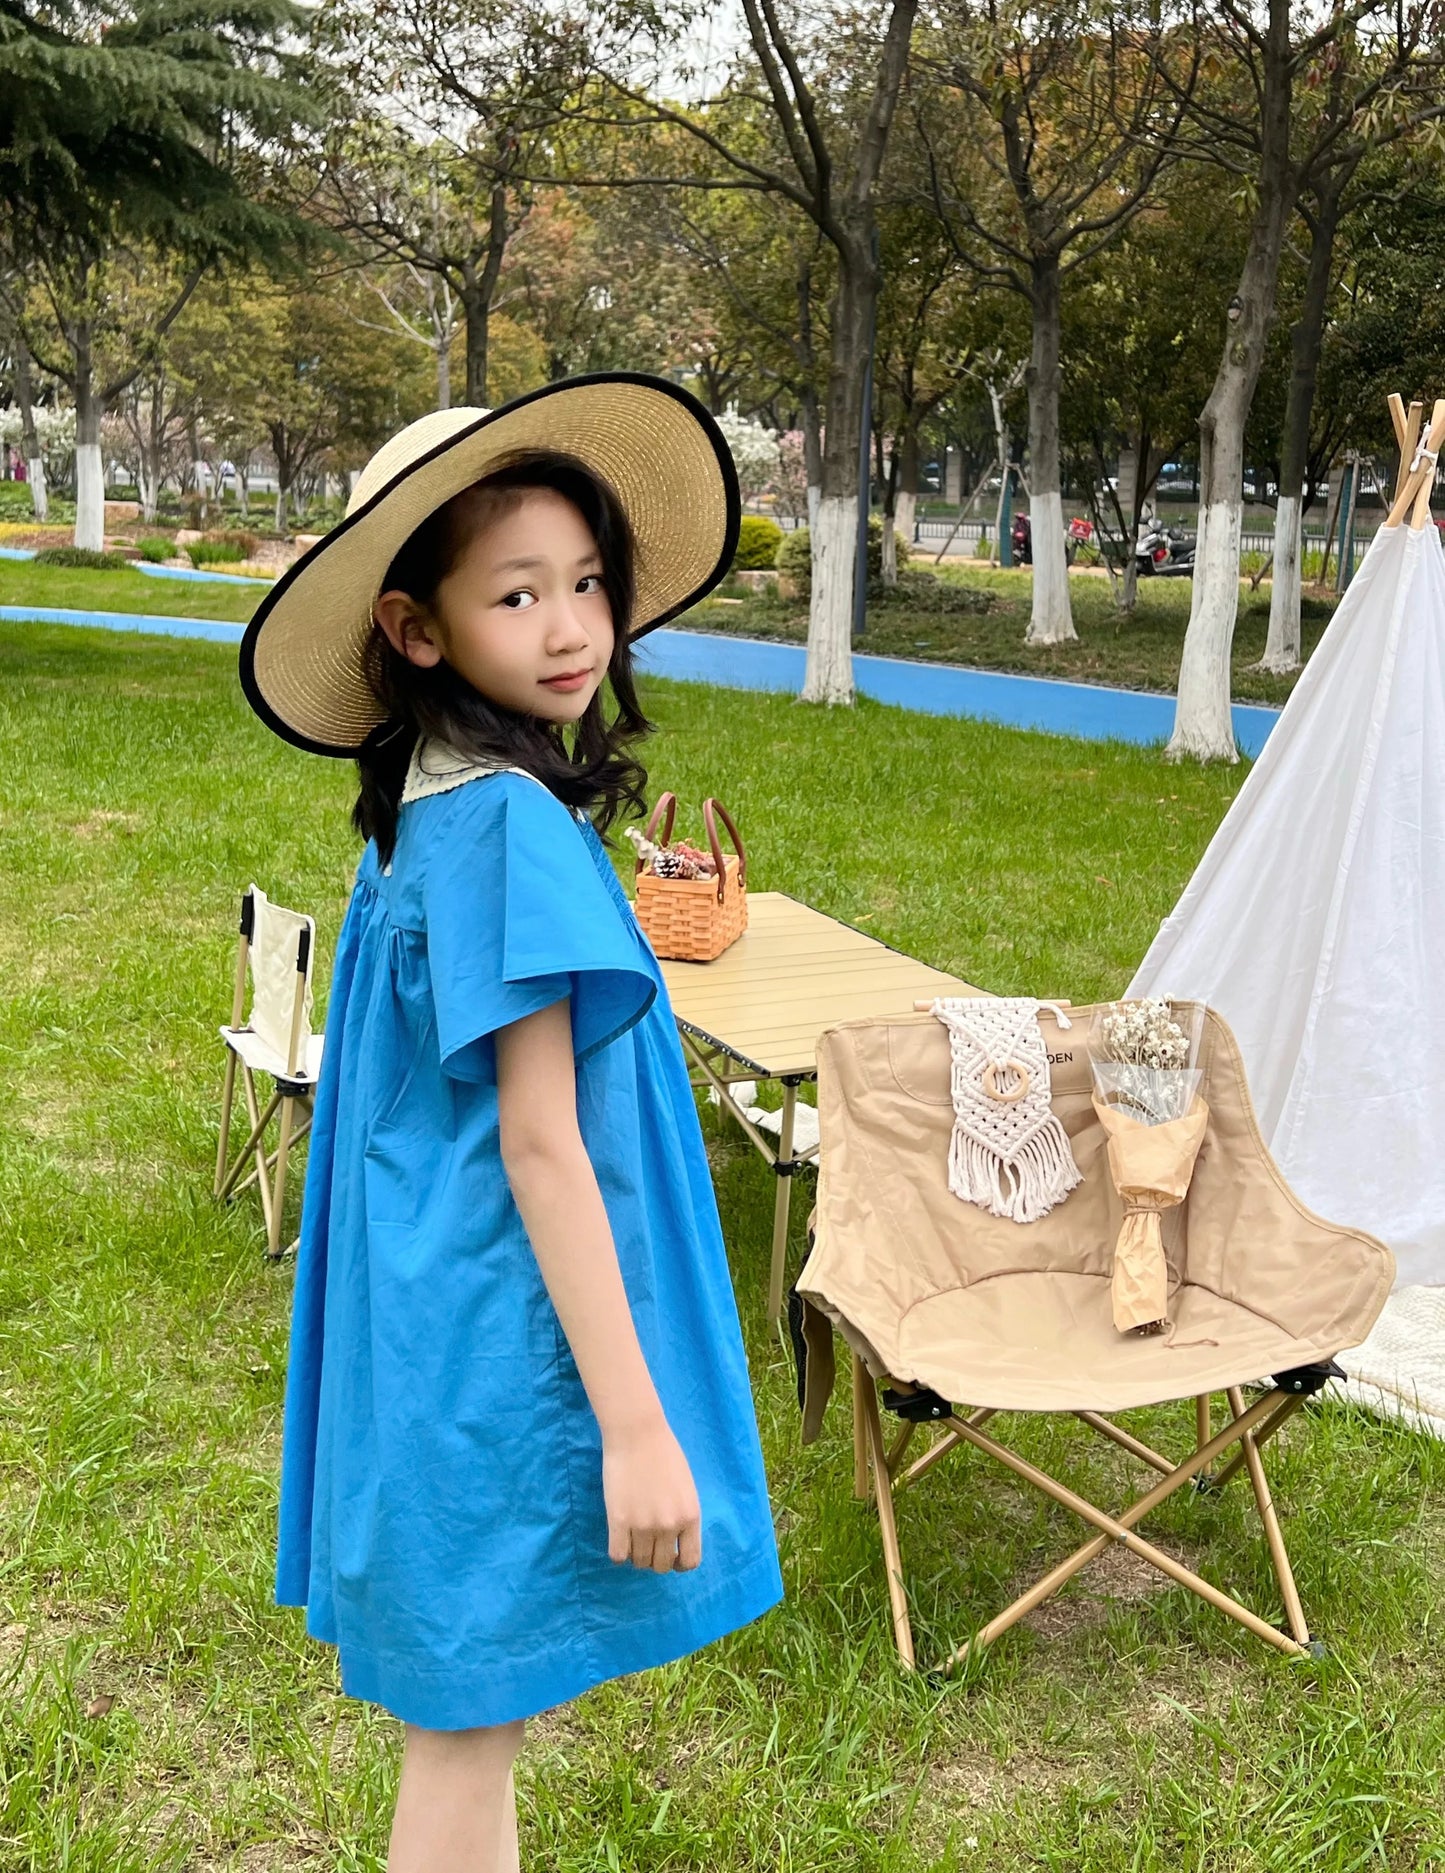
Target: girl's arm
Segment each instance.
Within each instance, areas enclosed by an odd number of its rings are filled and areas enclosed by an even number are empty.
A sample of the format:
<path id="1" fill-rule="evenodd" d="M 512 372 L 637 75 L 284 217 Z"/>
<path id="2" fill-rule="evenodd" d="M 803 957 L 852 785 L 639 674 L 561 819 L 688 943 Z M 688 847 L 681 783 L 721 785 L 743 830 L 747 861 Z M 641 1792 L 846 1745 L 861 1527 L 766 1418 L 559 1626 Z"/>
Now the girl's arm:
<path id="1" fill-rule="evenodd" d="M 662 1572 L 697 1567 L 701 1556 L 700 1507 L 686 1458 L 667 1424 L 637 1337 L 601 1193 L 578 1127 L 570 1004 L 566 999 L 497 1031 L 495 1038 L 502 1159 L 518 1209 L 602 1433 L 610 1557 Z"/>

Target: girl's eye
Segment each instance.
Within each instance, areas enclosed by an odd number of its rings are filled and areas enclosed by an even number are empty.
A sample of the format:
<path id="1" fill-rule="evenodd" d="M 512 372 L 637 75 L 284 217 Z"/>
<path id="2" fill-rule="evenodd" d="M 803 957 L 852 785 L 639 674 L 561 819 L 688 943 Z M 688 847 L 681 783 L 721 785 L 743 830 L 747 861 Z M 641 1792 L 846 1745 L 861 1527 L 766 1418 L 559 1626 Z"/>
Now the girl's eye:
<path id="1" fill-rule="evenodd" d="M 529 608 L 537 602 L 534 594 L 524 589 L 507 594 L 501 601 L 503 606 L 516 610 Z"/>
<path id="2" fill-rule="evenodd" d="M 592 595 L 602 590 L 603 582 L 601 575 L 587 575 L 579 581 L 576 588 L 577 592 L 587 595 Z"/>

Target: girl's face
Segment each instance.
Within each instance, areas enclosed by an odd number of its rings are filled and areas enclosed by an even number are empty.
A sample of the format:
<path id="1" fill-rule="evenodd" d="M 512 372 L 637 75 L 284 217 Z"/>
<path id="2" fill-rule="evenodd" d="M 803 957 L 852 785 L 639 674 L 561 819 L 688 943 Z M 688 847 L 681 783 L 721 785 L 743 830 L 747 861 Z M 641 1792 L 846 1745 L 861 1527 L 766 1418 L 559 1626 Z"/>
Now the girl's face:
<path id="1" fill-rule="evenodd" d="M 580 718 L 605 678 L 615 639 L 610 604 L 602 583 L 602 563 L 595 539 L 579 511 L 559 493 L 542 489 L 526 491 L 475 533 L 451 572 L 439 584 L 432 607 L 425 609 L 400 590 L 382 593 L 373 612 L 394 648 L 421 668 L 445 661 L 476 690 L 501 707 L 562 725 Z"/>

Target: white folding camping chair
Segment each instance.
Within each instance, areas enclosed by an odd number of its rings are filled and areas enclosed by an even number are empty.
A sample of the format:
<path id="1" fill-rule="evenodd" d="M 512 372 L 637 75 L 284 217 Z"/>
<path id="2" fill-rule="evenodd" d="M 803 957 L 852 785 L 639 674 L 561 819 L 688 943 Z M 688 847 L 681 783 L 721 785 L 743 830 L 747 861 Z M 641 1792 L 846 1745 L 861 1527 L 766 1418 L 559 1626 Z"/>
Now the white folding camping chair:
<path id="1" fill-rule="evenodd" d="M 254 1185 L 260 1195 L 270 1258 L 279 1257 L 289 1150 L 310 1131 L 315 1088 L 321 1065 L 323 1037 L 310 1032 L 312 1002 L 311 975 L 315 925 L 311 917 L 273 905 L 253 883 L 243 896 L 231 1023 L 218 1030 L 227 1050 L 214 1195 L 225 1202 Z M 250 1126 L 247 1138 L 233 1159 L 229 1158 L 232 1114 L 238 1065 Z M 263 1076 L 273 1084 L 263 1106 L 257 1076 Z M 248 972 L 251 980 L 251 1007 L 242 1023 Z M 278 1123 L 275 1147 L 267 1145 L 273 1118 Z"/>

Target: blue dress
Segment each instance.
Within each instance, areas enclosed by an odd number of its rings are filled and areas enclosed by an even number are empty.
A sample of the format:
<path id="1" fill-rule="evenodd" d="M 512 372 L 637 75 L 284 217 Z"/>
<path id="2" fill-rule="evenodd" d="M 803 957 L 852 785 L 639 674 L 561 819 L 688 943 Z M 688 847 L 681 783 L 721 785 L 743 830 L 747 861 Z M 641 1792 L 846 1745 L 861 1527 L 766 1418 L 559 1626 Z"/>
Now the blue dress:
<path id="1" fill-rule="evenodd" d="M 390 870 L 367 847 L 337 948 L 306 1186 L 285 1409 L 277 1601 L 306 1607 L 308 1632 L 338 1648 L 344 1689 L 424 1728 L 451 1729 L 511 1722 L 573 1698 L 598 1682 L 675 1659 L 758 1617 L 782 1596 L 776 1547 L 744 1352 L 698 1117 L 660 972 L 596 834 L 531 777 L 501 771 L 404 805 Z M 580 1127 L 607 1210 L 638 1336 L 668 1420 L 690 1463 L 701 1502 L 703 1560 L 694 1572 L 658 1575 L 608 1560 L 599 1431 L 508 1187 L 499 1152 L 493 1033 L 570 995 Z"/>

